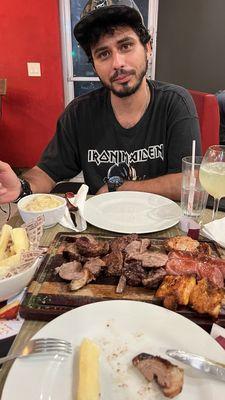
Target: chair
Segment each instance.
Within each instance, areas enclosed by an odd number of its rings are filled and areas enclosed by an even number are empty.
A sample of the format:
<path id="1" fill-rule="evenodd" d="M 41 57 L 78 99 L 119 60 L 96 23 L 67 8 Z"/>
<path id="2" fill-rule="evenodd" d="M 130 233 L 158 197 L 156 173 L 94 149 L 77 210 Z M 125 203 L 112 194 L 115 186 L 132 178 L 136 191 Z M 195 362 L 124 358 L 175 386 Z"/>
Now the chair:
<path id="1" fill-rule="evenodd" d="M 220 121 L 219 108 L 217 99 L 215 95 L 197 91 L 193 90 L 188 90 L 192 96 L 195 103 L 199 119 L 202 147 L 202 154 L 204 155 L 208 147 L 215 144 L 219 144 L 219 131 Z"/>

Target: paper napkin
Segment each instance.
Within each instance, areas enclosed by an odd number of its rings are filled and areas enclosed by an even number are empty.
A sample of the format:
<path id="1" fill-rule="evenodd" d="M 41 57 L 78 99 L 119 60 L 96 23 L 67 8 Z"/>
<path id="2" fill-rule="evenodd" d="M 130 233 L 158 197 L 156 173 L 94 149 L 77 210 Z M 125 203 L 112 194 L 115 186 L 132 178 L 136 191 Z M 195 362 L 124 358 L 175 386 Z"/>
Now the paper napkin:
<path id="1" fill-rule="evenodd" d="M 225 329 L 218 325 L 214 323 L 212 326 L 211 333 L 210 332 L 211 336 L 224 348 L 225 351 Z"/>
<path id="2" fill-rule="evenodd" d="M 218 243 L 221 247 L 225 248 L 225 217 L 217 220 L 216 220 L 204 225 L 201 232 L 202 235 Z"/>
<path id="3" fill-rule="evenodd" d="M 66 208 L 63 218 L 61 219 L 59 223 L 63 226 L 67 228 L 71 229 L 77 232 L 81 232 L 87 229 L 87 224 L 84 218 L 84 207 L 87 195 L 89 188 L 87 185 L 83 184 L 80 188 L 77 193 L 74 197 L 70 198 L 70 202 L 75 205 L 78 209 L 75 213 L 76 222 L 77 226 L 75 226 L 71 218 L 68 208 Z"/>

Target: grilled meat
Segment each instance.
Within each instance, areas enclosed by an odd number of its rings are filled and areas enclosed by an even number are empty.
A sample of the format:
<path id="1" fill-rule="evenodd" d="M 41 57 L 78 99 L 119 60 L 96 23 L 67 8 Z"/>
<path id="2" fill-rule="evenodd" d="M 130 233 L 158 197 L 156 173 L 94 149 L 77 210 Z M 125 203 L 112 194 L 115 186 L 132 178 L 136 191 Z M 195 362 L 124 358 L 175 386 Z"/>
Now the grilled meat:
<path id="1" fill-rule="evenodd" d="M 199 247 L 197 249 L 198 253 L 201 254 L 211 255 L 212 253 L 212 249 L 210 245 L 208 243 L 204 242 L 200 242 Z"/>
<path id="2" fill-rule="evenodd" d="M 182 369 L 163 358 L 158 356 L 154 356 L 146 353 L 141 353 L 132 360 L 134 366 L 138 368 L 138 369 L 146 379 L 150 382 L 155 378 L 155 379 L 166 397 L 172 398 L 179 394 L 182 391 L 184 371 Z"/>
<path id="3" fill-rule="evenodd" d="M 125 261 L 122 270 L 122 275 L 124 275 L 126 279 L 127 284 L 131 286 L 137 286 L 141 285 L 143 278 L 147 277 L 146 276 L 146 272 L 142 266 L 141 261 L 131 260 L 129 261 Z"/>
<path id="4" fill-rule="evenodd" d="M 124 250 L 130 258 L 132 258 L 132 254 L 141 253 L 139 254 L 143 253 L 150 247 L 151 243 L 150 239 L 140 239 L 138 240 L 134 240 L 127 245 Z"/>
<path id="5" fill-rule="evenodd" d="M 164 246 L 167 251 L 178 251 L 189 252 L 192 254 L 202 254 L 211 255 L 212 251 L 211 246 L 207 243 L 202 243 L 196 240 L 195 240 L 188 236 L 178 236 L 167 239 L 164 243 Z"/>
<path id="6" fill-rule="evenodd" d="M 111 251 L 123 251 L 126 247 L 127 245 L 133 241 L 138 239 L 138 235 L 136 234 L 130 234 L 132 235 L 127 235 L 115 238 L 110 241 L 110 247 Z"/>
<path id="7" fill-rule="evenodd" d="M 143 239 L 139 240 L 135 240 L 126 246 L 125 250 L 126 256 L 125 256 L 127 260 L 135 260 L 142 261 L 142 266 L 146 268 L 150 268 L 154 267 L 156 268 L 161 267 L 165 265 L 168 258 L 169 257 L 165 254 L 161 252 L 154 252 L 148 251 L 148 249 L 150 245 L 150 240 L 148 239 Z"/>
<path id="8" fill-rule="evenodd" d="M 120 276 L 121 274 L 122 269 L 123 265 L 123 256 L 121 251 L 119 250 L 115 250 L 103 257 L 103 260 L 107 268 L 107 275 L 112 276 Z"/>
<path id="9" fill-rule="evenodd" d="M 80 254 L 85 256 L 88 257 L 96 257 L 104 255 L 108 253 L 109 249 L 109 244 L 107 241 L 99 240 L 95 239 L 93 236 L 89 235 L 84 235 L 86 236 L 81 236 L 77 238 L 76 243 L 77 248 Z"/>
<path id="10" fill-rule="evenodd" d="M 225 261 L 218 258 L 213 257 L 200 254 L 195 254 L 187 253 L 180 251 L 174 251 L 169 253 L 169 259 L 166 265 L 166 270 L 167 274 L 176 275 L 194 275 L 200 279 L 204 277 L 208 279 L 211 282 L 219 287 L 224 287 L 224 279 L 223 274 L 225 266 Z"/>
<path id="11" fill-rule="evenodd" d="M 165 240 L 164 245 L 165 249 L 168 251 L 178 250 L 185 251 L 193 252 L 197 250 L 199 246 L 199 242 L 197 240 L 193 240 L 193 239 L 187 236 L 176 236 Z"/>
<path id="12" fill-rule="evenodd" d="M 93 276 L 89 270 L 87 269 L 83 269 L 79 274 L 76 279 L 72 280 L 70 283 L 70 290 L 75 291 L 81 288 L 91 281 L 92 279 L 93 281 Z"/>
<path id="13" fill-rule="evenodd" d="M 196 275 L 197 277 L 198 272 L 197 265 L 195 260 L 187 259 L 169 258 L 168 262 L 166 264 L 166 273 L 172 275 Z"/>
<path id="14" fill-rule="evenodd" d="M 166 274 L 165 268 L 159 268 L 155 269 L 155 268 L 148 271 L 147 276 L 142 279 L 142 282 L 143 286 L 150 288 L 156 288 L 161 283 L 163 279 Z"/>
<path id="15" fill-rule="evenodd" d="M 222 302 L 224 295 L 224 290 L 217 287 L 208 281 L 207 279 L 203 278 L 198 283 L 193 289 L 191 293 L 189 303 L 194 310 L 201 314 L 204 313 L 208 314 L 215 318 L 217 318 L 219 314 L 221 307 Z"/>
<path id="16" fill-rule="evenodd" d="M 95 278 L 100 274 L 102 268 L 105 267 L 105 262 L 101 259 L 98 257 L 96 258 L 90 258 L 83 266 L 84 269 L 88 269 Z"/>
<path id="17" fill-rule="evenodd" d="M 169 296 L 174 298 L 174 302 L 172 298 L 170 298 L 169 302 L 175 304 L 175 302 L 178 304 L 183 305 L 187 305 L 189 301 L 190 295 L 192 291 L 196 284 L 196 281 L 194 276 L 178 276 L 166 275 L 162 283 L 158 289 L 155 294 L 155 297 L 158 297 L 164 299 L 168 297 Z M 164 302 L 165 306 L 169 303 L 167 302 L 168 301 Z"/>
<path id="18" fill-rule="evenodd" d="M 59 267 L 55 268 L 55 272 L 58 273 L 61 278 L 67 280 L 71 280 L 76 279 L 77 276 L 81 276 L 79 274 L 82 269 L 82 265 L 81 263 L 76 261 L 71 261 L 73 262 L 64 263 Z"/>

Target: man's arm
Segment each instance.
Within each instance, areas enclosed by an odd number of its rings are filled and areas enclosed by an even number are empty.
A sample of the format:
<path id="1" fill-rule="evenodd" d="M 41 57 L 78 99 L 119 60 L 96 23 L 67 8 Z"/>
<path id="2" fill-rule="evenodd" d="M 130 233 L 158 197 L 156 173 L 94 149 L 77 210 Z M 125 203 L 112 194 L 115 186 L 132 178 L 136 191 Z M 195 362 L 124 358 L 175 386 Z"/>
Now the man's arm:
<path id="1" fill-rule="evenodd" d="M 19 179 L 15 173 L 12 169 L 9 164 L 0 161 L 0 204 L 8 203 L 15 200 L 20 195 L 21 191 L 21 184 Z M 39 192 L 49 193 L 54 186 L 55 186 L 55 182 L 43 171 L 39 167 L 35 166 L 24 174 L 24 178 L 30 183 L 31 188 L 34 193 L 41 193 Z"/>
<path id="2" fill-rule="evenodd" d="M 147 192 L 161 195 L 176 201 L 180 201 L 181 191 L 181 187 L 182 173 L 175 173 L 173 174 L 169 174 L 161 176 L 156 178 L 139 181 L 125 181 L 116 191 L 136 191 Z M 99 189 L 98 194 L 108 192 L 108 188 L 106 184 Z"/>
<path id="3" fill-rule="evenodd" d="M 26 179 L 29 183 L 31 187 L 33 193 L 48 193 L 55 187 L 56 183 L 49 175 L 40 168 L 38 166 L 34 166 L 34 167 L 23 174 L 23 178 Z"/>

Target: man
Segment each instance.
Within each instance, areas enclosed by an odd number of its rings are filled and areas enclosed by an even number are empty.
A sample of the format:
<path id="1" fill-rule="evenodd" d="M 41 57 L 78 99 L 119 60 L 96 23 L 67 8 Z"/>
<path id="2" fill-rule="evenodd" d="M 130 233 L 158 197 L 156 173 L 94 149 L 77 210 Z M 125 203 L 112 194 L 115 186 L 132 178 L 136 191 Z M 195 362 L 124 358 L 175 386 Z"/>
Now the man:
<path id="1" fill-rule="evenodd" d="M 177 86 L 146 80 L 148 61 L 151 55 L 150 35 L 144 25 L 142 17 L 133 0 L 107 0 L 101 1 L 89 0 L 74 31 L 76 38 L 85 51 L 103 85 L 101 89 L 74 99 L 68 106 L 58 122 L 56 134 L 44 152 L 39 164 L 24 174 L 25 181 L 18 179 L 7 164 L 0 163 L 0 203 L 7 202 L 32 192 L 50 192 L 57 181 L 72 178 L 82 170 L 87 184 L 92 194 L 115 190 L 130 190 L 156 193 L 176 200 L 180 198 L 181 175 L 181 158 L 191 153 L 192 139 L 196 140 L 196 153 L 200 153 L 199 127 L 197 114 L 191 97 L 185 89 Z"/>
<path id="2" fill-rule="evenodd" d="M 215 94 L 217 98 L 219 106 L 220 114 L 220 143 L 221 145 L 225 145 L 225 90 L 220 90 Z"/>

